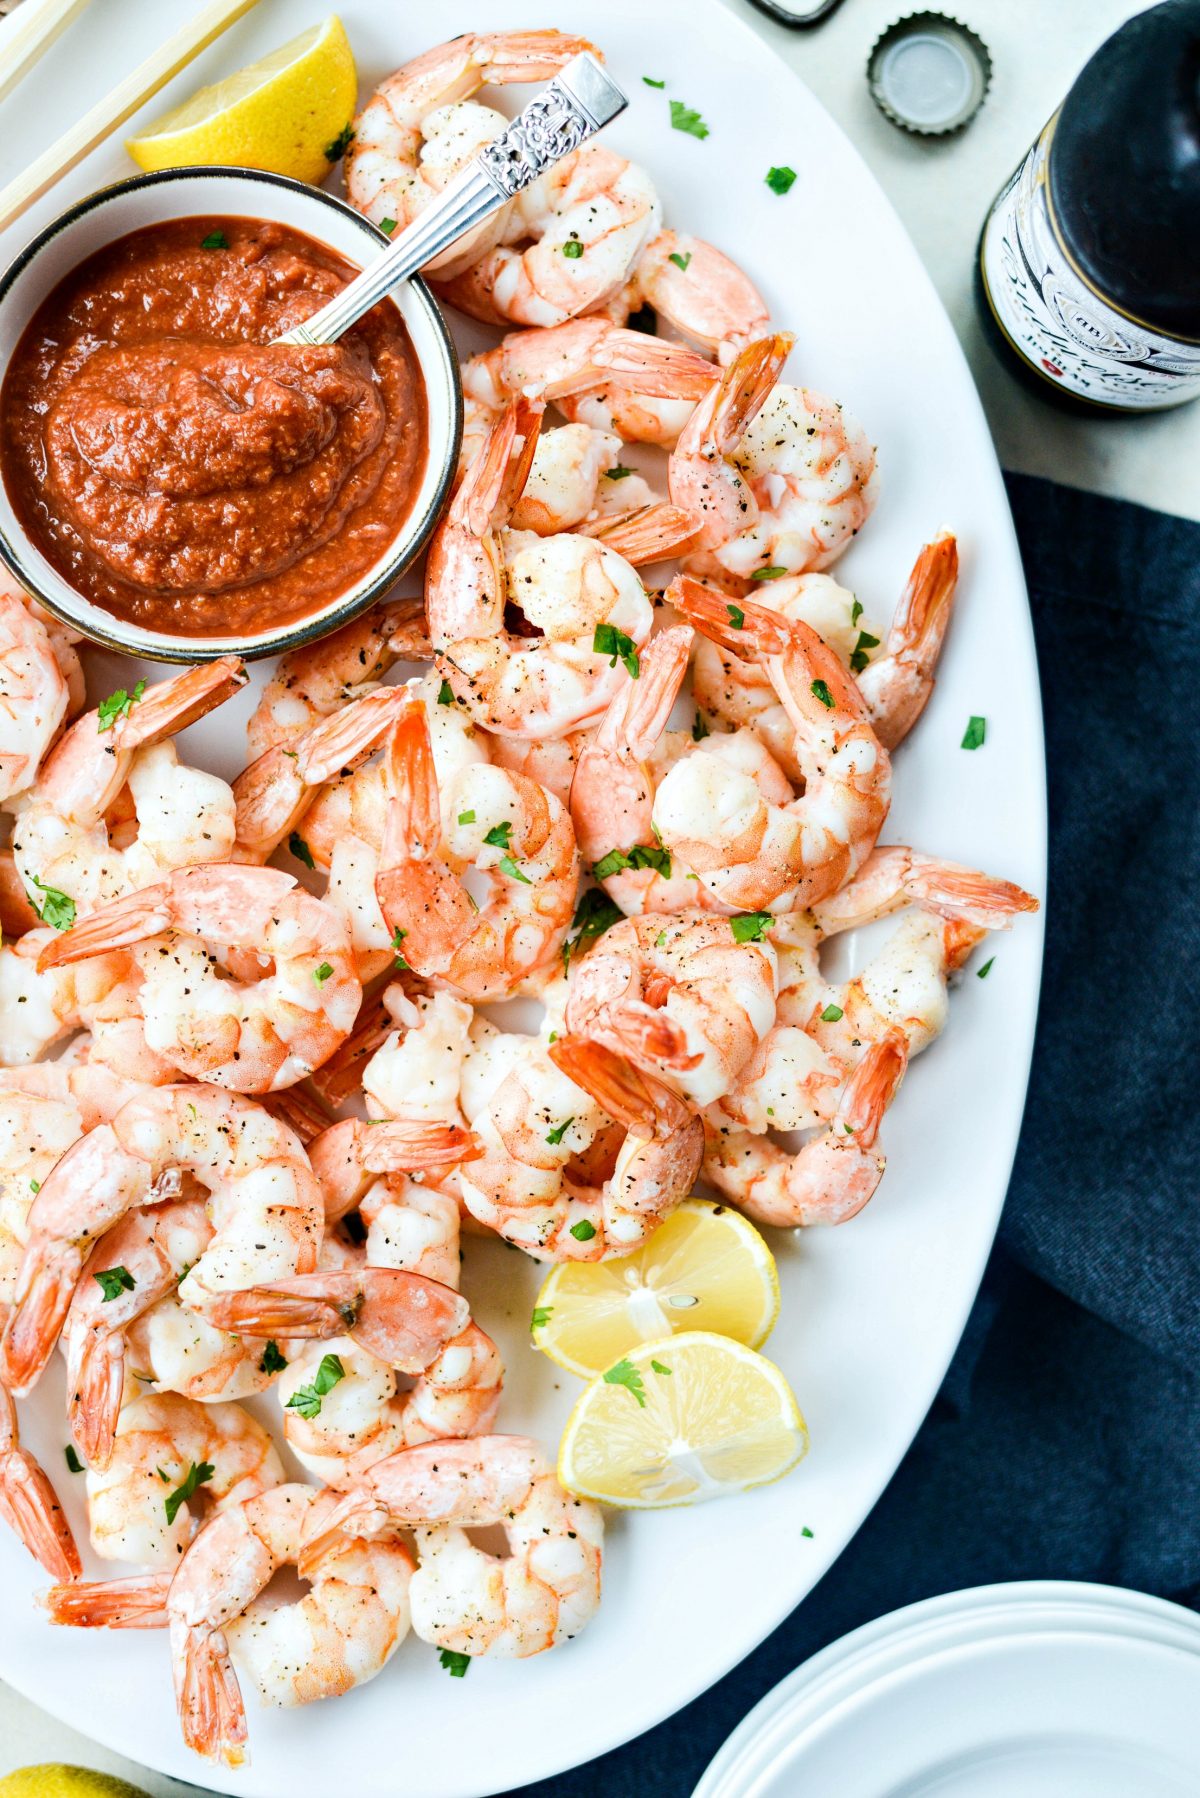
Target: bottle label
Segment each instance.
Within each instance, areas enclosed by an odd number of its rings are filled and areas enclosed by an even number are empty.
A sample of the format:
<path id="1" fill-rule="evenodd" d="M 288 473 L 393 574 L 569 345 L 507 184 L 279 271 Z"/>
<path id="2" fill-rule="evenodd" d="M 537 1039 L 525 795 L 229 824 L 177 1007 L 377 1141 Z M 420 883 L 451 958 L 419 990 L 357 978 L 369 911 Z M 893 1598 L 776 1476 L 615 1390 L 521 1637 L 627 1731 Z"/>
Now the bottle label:
<path id="1" fill-rule="evenodd" d="M 1155 409 L 1178 404 L 1200 395 L 1200 347 L 1156 334 L 1112 308 L 1084 282 L 1065 252 L 1055 231 L 1049 205 L 1046 172 L 1053 119 L 995 202 L 985 226 L 980 251 L 985 290 L 998 323 L 1015 348 L 1043 377 L 1082 399 L 1130 410 Z"/>

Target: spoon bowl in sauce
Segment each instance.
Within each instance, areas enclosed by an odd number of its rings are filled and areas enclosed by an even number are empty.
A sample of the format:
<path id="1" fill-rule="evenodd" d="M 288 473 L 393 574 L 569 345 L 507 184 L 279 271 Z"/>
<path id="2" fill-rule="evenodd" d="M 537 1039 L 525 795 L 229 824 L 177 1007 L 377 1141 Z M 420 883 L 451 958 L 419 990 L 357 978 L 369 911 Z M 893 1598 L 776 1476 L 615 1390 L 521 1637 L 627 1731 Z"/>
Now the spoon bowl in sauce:
<path id="1" fill-rule="evenodd" d="M 321 190 L 258 171 L 200 167 L 137 177 L 88 197 L 41 232 L 0 279 L 0 558 L 50 612 L 97 642 L 151 660 L 191 662 L 230 653 L 256 658 L 289 650 L 339 627 L 382 596 L 423 550 L 450 486 L 458 456 L 462 412 L 455 353 L 439 309 L 419 278 L 407 282 L 333 345 L 288 344 L 277 340 L 330 302 L 388 241 L 368 220 Z"/>

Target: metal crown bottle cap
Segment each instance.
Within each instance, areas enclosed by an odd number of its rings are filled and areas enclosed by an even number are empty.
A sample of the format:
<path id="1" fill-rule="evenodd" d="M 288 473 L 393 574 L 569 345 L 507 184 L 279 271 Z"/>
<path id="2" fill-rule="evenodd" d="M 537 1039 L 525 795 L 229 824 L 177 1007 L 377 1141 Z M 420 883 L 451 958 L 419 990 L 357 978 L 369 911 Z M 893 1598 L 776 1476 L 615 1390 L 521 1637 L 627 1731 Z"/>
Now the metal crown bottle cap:
<path id="1" fill-rule="evenodd" d="M 949 16 L 925 10 L 897 20 L 877 40 L 869 57 L 867 75 L 872 96 L 885 115 L 897 126 L 916 135 L 945 135 L 963 128 L 980 108 L 990 85 L 992 62 L 986 46 L 975 32 Z"/>

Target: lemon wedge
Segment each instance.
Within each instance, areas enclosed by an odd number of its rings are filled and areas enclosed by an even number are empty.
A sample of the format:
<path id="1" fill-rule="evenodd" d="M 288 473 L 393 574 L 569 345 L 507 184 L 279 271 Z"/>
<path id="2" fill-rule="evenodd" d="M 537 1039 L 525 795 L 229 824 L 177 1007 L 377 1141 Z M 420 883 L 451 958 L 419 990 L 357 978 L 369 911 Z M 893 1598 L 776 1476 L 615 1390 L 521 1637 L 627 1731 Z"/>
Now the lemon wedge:
<path id="1" fill-rule="evenodd" d="M 58 1763 L 44 1763 L 16 1770 L 0 1778 L 0 1798 L 148 1798 L 144 1791 L 117 1777 L 85 1768 Z"/>
<path id="2" fill-rule="evenodd" d="M 226 164 L 267 170 L 308 182 L 321 182 L 348 142 L 347 133 L 356 108 L 357 78 L 352 51 L 341 20 L 335 14 L 256 63 L 196 92 L 188 101 L 159 118 L 125 145 L 133 159 L 145 172 L 192 165 Z"/>
<path id="3" fill-rule="evenodd" d="M 794 1467 L 808 1448 L 808 1431 L 786 1379 L 774 1364 L 743 1344 L 706 1332 L 689 1332 L 638 1345 L 589 1385 L 574 1406 L 559 1447 L 558 1478 L 570 1492 L 622 1508 L 655 1508 L 691 1504 L 774 1481 Z"/>
<path id="4" fill-rule="evenodd" d="M 735 1210 L 706 1200 L 690 1199 L 681 1204 L 634 1254 L 599 1262 L 557 1264 L 542 1286 L 533 1312 L 532 1337 L 535 1345 L 563 1368 L 588 1379 L 601 1372 L 638 1343 L 681 1331 L 703 1330 L 730 1337 L 751 1347 L 760 1347 L 771 1331 L 779 1311 L 779 1286 L 774 1257 L 758 1230 Z"/>

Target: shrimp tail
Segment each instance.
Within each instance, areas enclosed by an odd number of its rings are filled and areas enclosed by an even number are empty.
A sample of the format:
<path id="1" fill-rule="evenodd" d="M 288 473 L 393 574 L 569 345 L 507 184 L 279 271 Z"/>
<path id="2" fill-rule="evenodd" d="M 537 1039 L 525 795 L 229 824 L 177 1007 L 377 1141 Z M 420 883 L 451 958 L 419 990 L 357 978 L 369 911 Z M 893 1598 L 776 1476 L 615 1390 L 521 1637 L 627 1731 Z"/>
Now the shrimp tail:
<path id="1" fill-rule="evenodd" d="M 397 1370 L 420 1373 L 470 1321 L 469 1304 L 460 1294 L 423 1276 L 401 1270 L 365 1267 L 355 1270 L 324 1270 L 234 1292 L 215 1293 L 205 1302 L 204 1315 L 217 1328 L 256 1338 L 285 1336 L 323 1340 L 347 1332 L 368 1351 Z"/>
<path id="2" fill-rule="evenodd" d="M 904 885 L 907 893 L 923 907 L 953 922 L 965 923 L 984 930 L 1009 928 L 1016 913 L 1037 912 L 1040 904 L 1036 898 L 1012 882 L 994 878 L 961 865 L 914 853 Z"/>
<path id="3" fill-rule="evenodd" d="M 549 1048 L 549 1055 L 559 1069 L 596 1100 L 617 1122 L 639 1137 L 665 1139 L 690 1115 L 680 1099 L 656 1080 L 601 1043 L 571 1035 L 561 1037 Z"/>
<path id="4" fill-rule="evenodd" d="M 63 1326 L 85 1258 L 77 1245 L 66 1242 L 34 1239 L 28 1246 L 21 1268 L 16 1302 L 10 1311 L 0 1346 L 0 1384 L 16 1396 L 24 1395 L 35 1385 L 50 1358 Z"/>
<path id="5" fill-rule="evenodd" d="M 610 331 L 591 356 L 598 374 L 594 385 L 605 388 L 618 382 L 648 397 L 700 400 L 720 378 L 720 369 L 697 351 L 680 343 L 623 328 Z"/>
<path id="6" fill-rule="evenodd" d="M 90 1467 L 105 1469 L 111 1462 L 125 1382 L 125 1347 L 122 1332 L 91 1334 L 82 1352 L 69 1393 L 67 1408 L 68 1427 L 79 1453 Z"/>
<path id="7" fill-rule="evenodd" d="M 170 882 L 163 882 L 137 890 L 103 905 L 62 933 L 42 950 L 38 960 L 39 972 L 144 942 L 168 929 L 173 921 Z"/>
<path id="8" fill-rule="evenodd" d="M 611 1008 L 603 1017 L 597 1041 L 610 1036 L 614 1044 L 633 1061 L 670 1068 L 678 1072 L 689 1071 L 703 1062 L 703 1054 L 689 1052 L 686 1031 L 661 1010 L 635 1003 Z"/>
<path id="9" fill-rule="evenodd" d="M 243 687 L 249 678 L 243 660 L 237 655 L 228 655 L 187 670 L 154 686 L 116 722 L 112 732 L 113 746 L 117 751 L 152 746 L 174 736 L 222 704 Z"/>
<path id="10" fill-rule="evenodd" d="M 673 606 L 693 625 L 714 643 L 742 658 L 784 653 L 788 646 L 793 626 L 778 614 L 747 599 L 733 602 L 723 593 L 687 575 L 678 575 L 664 592 L 664 601 Z"/>
<path id="11" fill-rule="evenodd" d="M 430 1122 L 385 1121 L 371 1125 L 365 1130 L 362 1166 L 369 1173 L 406 1173 L 421 1169 L 451 1166 L 480 1157 L 483 1152 L 472 1132 L 459 1126 Z"/>
<path id="12" fill-rule="evenodd" d="M 472 933 L 475 915 L 467 892 L 438 858 L 441 830 L 439 793 L 428 723 L 423 706 L 410 703 L 395 727 L 389 751 L 388 777 L 391 794 L 376 877 L 376 895 L 388 929 L 398 933 L 406 960 L 416 971 L 434 973 Z"/>
<path id="13" fill-rule="evenodd" d="M 793 334 L 781 332 L 768 335 L 750 344 L 738 354 L 725 373 L 713 410 L 709 428 L 710 441 L 714 454 L 724 456 L 735 448 L 775 387 L 794 342 Z"/>
<path id="14" fill-rule="evenodd" d="M 205 1632 L 184 1625 L 182 1642 L 175 1647 L 177 1703 L 185 1744 L 208 1760 L 221 1760 L 232 1768 L 246 1763 L 247 1724 L 244 1705 L 224 1634 L 219 1631 Z M 172 1627 L 173 1639 L 178 1632 Z"/>
<path id="15" fill-rule="evenodd" d="M 409 702 L 407 692 L 401 687 L 383 687 L 356 699 L 309 730 L 294 747 L 300 773 L 306 785 L 314 788 L 329 781 L 342 770 L 352 768 L 374 751 Z"/>
<path id="16" fill-rule="evenodd" d="M 907 1065 L 907 1046 L 901 1031 L 889 1031 L 869 1048 L 850 1077 L 828 1130 L 807 1145 L 793 1161 L 787 1184 L 789 1197 L 796 1210 L 792 1221 L 805 1226 L 842 1224 L 860 1212 L 876 1192 L 886 1167 L 886 1158 L 874 1149 L 880 1124 L 900 1085 Z"/>
<path id="17" fill-rule="evenodd" d="M 165 1572 L 149 1573 L 105 1581 L 59 1584 L 38 1595 L 38 1601 L 47 1612 L 51 1623 L 73 1627 L 123 1629 L 159 1629 L 168 1625 L 167 1597 L 174 1573 L 174 1569 Z"/>
<path id="18" fill-rule="evenodd" d="M 702 522 L 690 509 L 667 502 L 657 502 L 590 520 L 579 527 L 579 533 L 601 541 L 635 567 L 683 554 L 692 547 Z"/>
<path id="19" fill-rule="evenodd" d="M 59 1582 L 77 1580 L 82 1572 L 81 1560 L 68 1522 L 48 1476 L 29 1452 L 15 1445 L 0 1454 L 0 1515 L 48 1573 Z"/>

